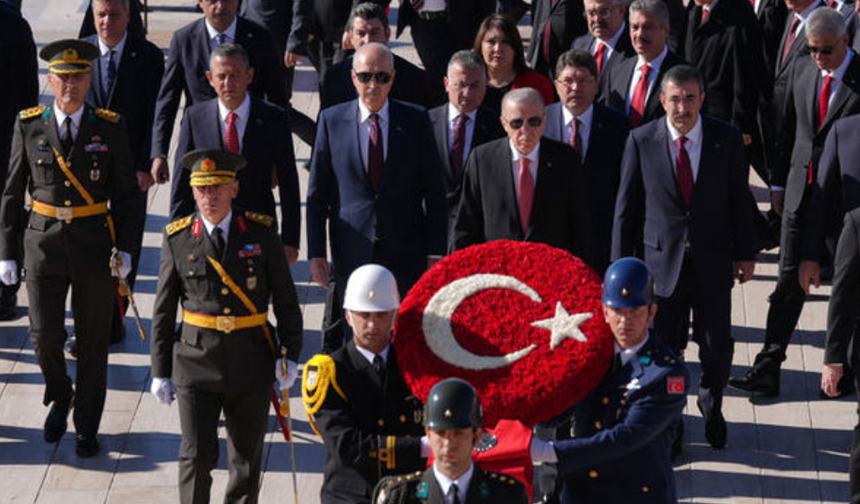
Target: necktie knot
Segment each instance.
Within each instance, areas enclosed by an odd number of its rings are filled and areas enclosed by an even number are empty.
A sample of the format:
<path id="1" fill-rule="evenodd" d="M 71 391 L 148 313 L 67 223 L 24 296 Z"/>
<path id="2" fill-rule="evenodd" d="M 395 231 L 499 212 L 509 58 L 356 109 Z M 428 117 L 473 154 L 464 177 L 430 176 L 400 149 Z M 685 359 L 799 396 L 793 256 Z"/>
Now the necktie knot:
<path id="1" fill-rule="evenodd" d="M 223 33 L 220 33 L 215 36 L 216 41 L 216 45 L 219 46 L 224 45 L 227 41 L 227 35 Z"/>
<path id="2" fill-rule="evenodd" d="M 459 491 L 458 485 L 456 483 L 452 483 L 452 484 L 449 488 L 449 502 L 452 504 L 460 504 Z"/>
<path id="3" fill-rule="evenodd" d="M 374 126 L 377 127 L 379 126 L 379 115 L 376 113 L 374 113 L 370 115 L 370 119 Z"/>
<path id="4" fill-rule="evenodd" d="M 641 68 L 641 70 L 643 78 L 648 78 L 651 68 L 649 64 L 645 63 Z"/>
<path id="5" fill-rule="evenodd" d="M 689 139 L 685 136 L 683 135 L 681 135 L 678 139 L 679 148 L 684 148 L 684 147 L 686 143 Z"/>
<path id="6" fill-rule="evenodd" d="M 381 355 L 375 354 L 373 358 L 373 367 L 377 374 L 381 377 L 384 375 L 385 369 L 385 364 L 384 360 Z"/>

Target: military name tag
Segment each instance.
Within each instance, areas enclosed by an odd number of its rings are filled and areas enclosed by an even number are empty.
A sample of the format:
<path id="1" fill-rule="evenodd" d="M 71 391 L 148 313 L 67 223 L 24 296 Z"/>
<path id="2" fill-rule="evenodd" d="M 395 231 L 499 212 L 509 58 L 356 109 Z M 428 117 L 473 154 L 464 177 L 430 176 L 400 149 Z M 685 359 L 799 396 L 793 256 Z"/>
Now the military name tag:
<path id="1" fill-rule="evenodd" d="M 89 177 L 92 182 L 97 182 L 100 178 L 100 170 L 96 168 L 90 170 Z"/>
<path id="2" fill-rule="evenodd" d="M 252 276 L 247 278 L 246 283 L 248 290 L 255 290 L 257 286 L 257 278 L 256 276 Z"/>

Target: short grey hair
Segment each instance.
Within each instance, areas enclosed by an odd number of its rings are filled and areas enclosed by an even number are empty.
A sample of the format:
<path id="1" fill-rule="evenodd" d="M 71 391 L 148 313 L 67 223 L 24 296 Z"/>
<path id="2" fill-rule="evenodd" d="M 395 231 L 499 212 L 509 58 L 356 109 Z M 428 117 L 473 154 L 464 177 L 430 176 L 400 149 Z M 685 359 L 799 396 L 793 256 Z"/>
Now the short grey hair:
<path id="1" fill-rule="evenodd" d="M 648 14 L 652 14 L 657 16 L 663 28 L 670 25 L 670 16 L 665 0 L 634 0 L 629 9 L 630 13 L 638 12 Z"/>
<path id="2" fill-rule="evenodd" d="M 449 61 L 446 72 L 449 77 L 452 69 L 455 65 L 466 71 L 474 71 L 479 70 L 486 78 L 486 65 L 482 57 L 470 50 L 459 50 L 453 54 Z"/>
<path id="3" fill-rule="evenodd" d="M 502 102 L 502 109 L 504 110 L 505 105 L 508 104 L 514 105 L 515 104 L 524 103 L 539 104 L 542 108 L 545 107 L 545 102 L 541 94 L 536 89 L 528 87 L 510 90 L 504 96 Z"/>
<path id="4" fill-rule="evenodd" d="M 119 2 L 126 11 L 129 11 L 130 7 L 130 5 L 129 0 L 93 0 L 92 4 L 93 3 L 99 2 L 100 3 L 104 3 Z"/>
<path id="5" fill-rule="evenodd" d="M 842 39 L 847 32 L 846 19 L 843 15 L 834 9 L 830 8 L 820 8 L 814 10 L 807 19 L 806 24 L 806 32 L 807 38 L 812 37 L 819 37 L 829 35 L 834 35 L 838 39 Z"/>
<path id="6" fill-rule="evenodd" d="M 209 65 L 210 70 L 216 58 L 222 58 L 239 57 L 246 69 L 250 69 L 251 67 L 249 55 L 246 49 L 242 45 L 231 43 L 226 43 L 214 48 L 210 56 Z"/>
<path id="7" fill-rule="evenodd" d="M 352 69 L 356 71 L 356 66 L 359 59 L 359 56 L 374 49 L 382 51 L 385 55 L 389 63 L 391 69 L 394 70 L 394 57 L 392 52 L 386 45 L 375 42 L 370 42 L 357 49 L 354 55 L 352 63 Z"/>

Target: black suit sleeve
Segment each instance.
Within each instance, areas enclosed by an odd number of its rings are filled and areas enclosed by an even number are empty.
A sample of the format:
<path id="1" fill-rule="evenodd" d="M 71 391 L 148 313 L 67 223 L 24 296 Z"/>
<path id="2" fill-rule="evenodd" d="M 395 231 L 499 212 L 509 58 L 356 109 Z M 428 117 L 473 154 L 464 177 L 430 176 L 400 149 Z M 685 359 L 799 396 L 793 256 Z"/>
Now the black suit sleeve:
<path id="1" fill-rule="evenodd" d="M 574 169 L 571 184 L 569 189 L 570 193 L 568 197 L 570 216 L 568 222 L 572 228 L 567 231 L 572 240 L 571 247 L 571 252 L 592 267 L 596 265 L 597 244 L 591 242 L 592 235 L 591 226 L 591 210 L 588 201 L 587 187 L 582 164 L 576 159 L 572 165 Z"/>
<path id="2" fill-rule="evenodd" d="M 116 239 L 116 248 L 121 251 L 130 252 L 135 249 L 138 237 L 142 235 L 144 222 L 137 214 L 139 200 L 135 197 L 140 190 L 136 180 L 133 162 L 124 119 L 119 124 L 114 127 L 112 133 L 114 137 L 112 141 L 113 150 L 112 159 L 113 164 L 111 177 L 112 189 L 111 195 L 110 212 L 115 225 Z"/>
<path id="3" fill-rule="evenodd" d="M 178 41 L 175 36 L 170 45 L 160 89 L 156 103 L 151 152 L 152 158 L 161 157 L 167 157 L 175 119 L 177 114 L 181 95 L 185 84 L 184 68 L 181 59 L 181 46 L 184 42 Z"/>
<path id="4" fill-rule="evenodd" d="M 825 242 L 826 231 L 830 228 L 831 218 L 837 209 L 838 195 L 841 176 L 841 163 L 839 157 L 839 137 L 840 125 L 838 121 L 831 129 L 826 138 L 824 149 L 820 158 L 817 179 L 811 189 L 812 193 L 806 216 L 803 237 L 802 260 L 821 261 L 827 257 Z"/>
<path id="5" fill-rule="evenodd" d="M 756 115 L 760 89 L 762 83 L 761 70 L 764 66 L 761 53 L 753 48 L 760 48 L 762 41 L 759 27 L 755 22 L 750 24 L 736 27 L 736 36 L 733 42 L 731 59 L 734 66 L 733 72 L 735 76 L 734 97 L 733 101 L 731 122 L 740 128 L 743 133 L 752 134 L 757 129 Z"/>
<path id="6" fill-rule="evenodd" d="M 776 129 L 776 144 L 773 149 L 774 155 L 774 162 L 771 168 L 771 185 L 785 188 L 787 183 L 788 175 L 790 169 L 792 153 L 795 140 L 797 115 L 794 104 L 794 90 L 798 68 L 802 68 L 803 64 L 792 64 L 791 75 L 787 83 L 784 103 L 775 103 L 774 107 L 778 110 L 775 123 Z"/>
<path id="7" fill-rule="evenodd" d="M 193 128 L 190 115 L 186 113 L 183 118 L 178 142 L 171 180 L 170 219 L 174 220 L 192 213 L 195 208 L 195 203 L 190 183 L 190 179 L 188 171 L 183 169 L 181 165 L 181 159 L 187 153 L 195 149 L 192 130 Z"/>
<path id="8" fill-rule="evenodd" d="M 622 162 L 620 182 L 616 200 L 615 217 L 613 227 L 611 259 L 615 260 L 626 256 L 642 256 L 642 235 L 644 227 L 644 189 L 640 166 L 640 154 L 635 132 L 628 137 Z"/>
<path id="9" fill-rule="evenodd" d="M 487 240 L 484 234 L 484 221 L 480 177 L 480 162 L 476 150 L 472 150 L 469 156 L 462 180 L 460 201 L 454 222 L 451 251 L 461 250 L 471 245 L 483 243 Z"/>
<path id="10" fill-rule="evenodd" d="M 751 205 L 752 195 L 749 186 L 749 165 L 745 159 L 745 153 L 741 133 L 732 127 L 732 136 L 728 139 L 730 160 L 727 166 L 731 167 L 731 182 L 732 186 L 729 194 L 732 200 L 731 204 L 732 220 L 734 235 L 733 239 L 734 243 L 733 260 L 738 261 L 749 261 L 754 260 L 755 255 L 753 243 L 753 218 L 752 211 L 755 207 Z"/>
<path id="11" fill-rule="evenodd" d="M 281 228 L 281 238 L 284 245 L 299 246 L 301 228 L 300 199 L 299 184 L 295 161 L 292 137 L 285 115 L 279 117 L 276 134 L 278 142 L 276 153 L 275 168 L 279 183 L 278 188 L 280 199 L 282 215 Z"/>
<path id="12" fill-rule="evenodd" d="M 426 215 L 425 232 L 428 247 L 427 254 L 440 256 L 446 253 L 448 226 L 448 209 L 442 174 L 442 165 L 433 136 L 432 125 L 425 111 L 422 115 L 422 131 L 420 159 L 422 164 L 422 185 L 424 189 L 424 203 Z"/>
<path id="13" fill-rule="evenodd" d="M 151 57 L 147 58 L 147 71 L 144 75 L 132 77 L 145 79 L 144 96 L 137 97 L 143 104 L 145 122 L 142 127 L 142 131 L 145 132 L 145 140 L 139 143 L 140 147 L 135 164 L 136 170 L 148 173 L 150 171 L 152 147 L 152 136 L 158 96 L 165 69 L 164 57 L 160 51 L 153 51 Z"/>
<path id="14" fill-rule="evenodd" d="M 860 306 L 860 248 L 858 244 L 857 218 L 860 213 L 856 210 L 846 215 L 843 228 L 838 242 L 835 261 L 835 272 L 831 297 L 828 309 L 828 321 L 824 363 L 829 364 L 848 364 L 849 357 L 848 348 L 854 334 L 854 330 L 857 319 L 857 306 Z"/>
<path id="15" fill-rule="evenodd" d="M 20 212 L 24 205 L 25 193 L 30 177 L 27 152 L 24 141 L 25 137 L 21 120 L 19 119 L 15 122 L 8 173 L 0 204 L 0 260 L 21 260 L 23 251 L 18 249 L 18 238 L 23 231 L 21 227 L 23 223 L 20 217 Z"/>

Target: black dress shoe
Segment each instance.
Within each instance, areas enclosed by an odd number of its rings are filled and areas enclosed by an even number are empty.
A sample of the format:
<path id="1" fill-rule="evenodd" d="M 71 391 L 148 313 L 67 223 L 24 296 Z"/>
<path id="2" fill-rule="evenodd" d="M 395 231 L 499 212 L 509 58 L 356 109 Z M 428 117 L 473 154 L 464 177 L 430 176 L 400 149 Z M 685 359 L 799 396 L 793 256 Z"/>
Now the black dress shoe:
<path id="1" fill-rule="evenodd" d="M 701 405 L 697 400 L 697 405 L 705 420 L 705 435 L 706 439 L 713 449 L 724 449 L 727 439 L 727 424 L 720 410 L 706 415 Z"/>
<path id="2" fill-rule="evenodd" d="M 749 392 L 755 392 L 767 396 L 775 396 L 779 395 L 780 387 L 780 374 L 779 369 L 772 371 L 762 371 L 752 367 L 742 378 L 729 378 L 728 385 L 733 388 Z"/>
<path id="3" fill-rule="evenodd" d="M 100 450 L 100 447 L 97 439 L 95 435 L 90 435 L 78 434 L 76 437 L 76 453 L 78 457 L 85 458 L 90 458 L 98 454 Z"/>
<path id="4" fill-rule="evenodd" d="M 54 401 L 44 424 L 44 438 L 46 442 L 51 443 L 58 442 L 67 430 L 67 419 L 71 403 L 71 398 L 64 402 Z"/>

